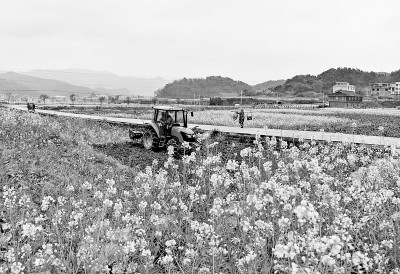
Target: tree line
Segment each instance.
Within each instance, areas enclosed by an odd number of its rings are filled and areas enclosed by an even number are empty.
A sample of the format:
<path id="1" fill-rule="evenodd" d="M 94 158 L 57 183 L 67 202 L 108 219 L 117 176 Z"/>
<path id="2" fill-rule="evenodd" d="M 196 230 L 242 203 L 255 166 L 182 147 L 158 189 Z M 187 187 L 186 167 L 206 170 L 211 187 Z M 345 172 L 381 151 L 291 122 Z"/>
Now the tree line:
<path id="1" fill-rule="evenodd" d="M 211 76 L 206 78 L 200 78 L 190 79 L 184 78 L 180 80 L 177 80 L 167 85 L 163 88 L 156 91 L 156 96 L 160 98 L 176 98 L 187 99 L 202 98 L 216 96 L 239 96 L 242 92 L 244 96 L 252 95 L 254 92 L 252 86 L 240 81 L 236 81 L 226 77 L 216 76 Z"/>

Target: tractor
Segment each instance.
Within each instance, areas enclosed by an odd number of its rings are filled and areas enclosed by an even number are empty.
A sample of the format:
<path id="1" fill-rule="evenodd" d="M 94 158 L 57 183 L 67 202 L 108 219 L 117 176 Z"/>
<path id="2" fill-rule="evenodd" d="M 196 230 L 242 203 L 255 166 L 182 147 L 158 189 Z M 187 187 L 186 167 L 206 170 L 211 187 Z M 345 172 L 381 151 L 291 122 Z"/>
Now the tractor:
<path id="1" fill-rule="evenodd" d="M 192 148 L 196 141 L 193 130 L 187 128 L 187 120 L 188 112 L 183 108 L 168 106 L 153 107 L 154 112 L 152 120 L 144 125 L 139 127 L 137 130 L 129 130 L 129 137 L 133 140 L 142 138 L 142 143 L 144 148 L 150 150 L 150 149 L 165 148 L 171 145 L 175 148 L 175 154 L 181 154 L 190 153 L 191 149 L 187 149 L 182 146 L 184 142 L 188 142 L 191 148 Z M 193 112 L 191 112 L 191 116 L 193 117 Z"/>

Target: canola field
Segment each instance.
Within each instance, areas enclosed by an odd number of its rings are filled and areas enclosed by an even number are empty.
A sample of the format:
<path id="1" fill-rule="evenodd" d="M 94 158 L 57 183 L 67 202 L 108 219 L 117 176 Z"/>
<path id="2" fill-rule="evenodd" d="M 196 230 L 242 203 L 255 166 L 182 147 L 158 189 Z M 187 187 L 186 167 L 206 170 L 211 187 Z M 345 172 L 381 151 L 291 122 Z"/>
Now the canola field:
<path id="1" fill-rule="evenodd" d="M 389 148 L 358 146 L 351 144 L 329 144 L 303 143 L 296 147 L 275 139 L 259 139 L 252 144 L 233 143 L 208 133 L 197 136 L 200 144 L 195 153 L 180 160 L 174 158 L 171 149 L 146 159 L 147 166 L 130 165 L 120 160 L 116 155 L 99 150 L 98 146 L 121 150 L 121 144 L 129 144 L 126 129 L 112 126 L 104 123 L 59 117 L 46 117 L 35 114 L 0 108 L 0 273 L 354 273 L 366 271 L 370 273 L 400 273 L 400 168 L 399 151 Z M 131 158 L 142 157 L 145 152 L 132 144 L 130 150 Z"/>

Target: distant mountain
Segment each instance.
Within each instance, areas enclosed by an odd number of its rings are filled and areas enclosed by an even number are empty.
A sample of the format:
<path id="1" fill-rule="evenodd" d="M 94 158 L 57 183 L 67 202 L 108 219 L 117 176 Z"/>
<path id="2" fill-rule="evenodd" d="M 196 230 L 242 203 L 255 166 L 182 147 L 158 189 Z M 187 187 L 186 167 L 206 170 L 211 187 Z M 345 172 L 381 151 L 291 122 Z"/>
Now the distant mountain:
<path id="1" fill-rule="evenodd" d="M 336 82 L 347 82 L 352 85 L 355 85 L 357 93 L 364 94 L 369 88 L 369 83 L 384 82 L 400 82 L 400 70 L 389 73 L 375 72 L 367 72 L 359 69 L 347 68 L 340 68 L 334 69 L 332 68 L 316 76 L 310 75 L 297 75 L 292 78 L 287 80 L 284 84 L 271 88 L 275 92 L 286 93 L 296 95 L 313 92 L 322 93 L 320 92 L 328 93 L 332 93 L 332 88 Z"/>
<path id="2" fill-rule="evenodd" d="M 0 78 L 0 94 L 3 94 L 11 92 L 12 93 L 16 93 L 18 92 L 20 95 L 22 92 L 26 93 L 30 92 L 31 88 L 28 87 L 19 83 Z"/>
<path id="3" fill-rule="evenodd" d="M 163 88 L 157 91 L 157 97 L 166 98 L 176 98 L 189 99 L 194 97 L 199 98 L 199 96 L 203 97 L 226 96 L 237 96 L 241 94 L 241 90 L 243 90 L 243 95 L 251 95 L 253 92 L 253 88 L 249 85 L 245 83 L 240 81 L 236 81 L 229 78 L 218 76 L 211 76 L 204 79 L 202 78 L 190 79 L 184 78 L 180 80 L 177 80 L 167 85 Z"/>
<path id="4" fill-rule="evenodd" d="M 255 90 L 268 90 L 277 86 L 284 84 L 286 80 L 271 80 L 269 81 L 268 81 L 254 85 L 253 88 Z"/>
<path id="5" fill-rule="evenodd" d="M 89 95 L 95 92 L 91 89 L 86 87 L 72 85 L 61 81 L 45 79 L 36 77 L 28 76 L 23 74 L 12 72 L 8 72 L 6 73 L 0 74 L 0 92 L 4 93 L 9 92 L 16 94 L 28 96 L 37 96 L 43 94 L 50 96 L 68 96 L 73 93 L 77 95 Z"/>
<path id="6" fill-rule="evenodd" d="M 154 96 L 154 92 L 167 84 L 171 81 L 160 77 L 150 78 L 139 78 L 117 75 L 109 72 L 74 69 L 60 69 L 58 70 L 35 70 L 24 72 L 24 74 L 37 77 L 63 81 L 75 85 L 83 86 L 95 89 L 101 88 L 110 90 L 110 95 L 131 95 Z M 123 92 L 122 94 L 117 92 L 119 91 Z"/>

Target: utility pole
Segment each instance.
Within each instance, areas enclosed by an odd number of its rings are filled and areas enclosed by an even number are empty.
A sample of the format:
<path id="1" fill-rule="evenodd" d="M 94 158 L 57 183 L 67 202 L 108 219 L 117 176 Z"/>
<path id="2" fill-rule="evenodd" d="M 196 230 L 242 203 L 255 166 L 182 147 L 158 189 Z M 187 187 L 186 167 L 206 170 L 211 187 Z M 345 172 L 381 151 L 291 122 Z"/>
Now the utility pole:
<path id="1" fill-rule="evenodd" d="M 242 99 L 243 89 L 241 89 L 241 104 L 240 104 L 242 107 Z"/>

